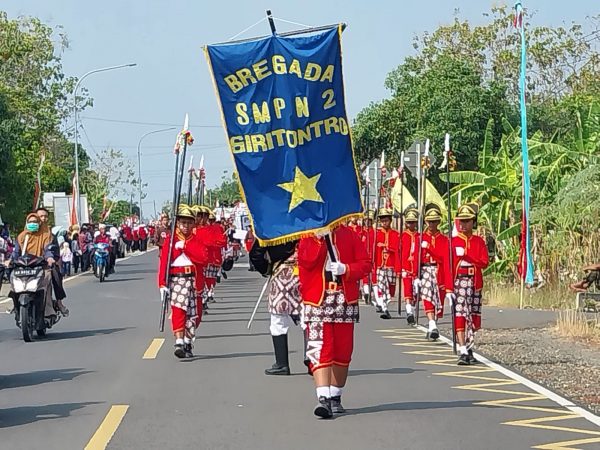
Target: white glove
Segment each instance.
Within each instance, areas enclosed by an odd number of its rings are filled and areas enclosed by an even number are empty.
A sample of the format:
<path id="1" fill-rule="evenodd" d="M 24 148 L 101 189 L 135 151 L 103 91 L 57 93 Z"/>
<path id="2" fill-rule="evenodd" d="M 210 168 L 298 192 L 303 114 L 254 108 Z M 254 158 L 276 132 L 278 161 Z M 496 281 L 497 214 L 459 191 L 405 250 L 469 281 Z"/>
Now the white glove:
<path id="1" fill-rule="evenodd" d="M 332 266 L 331 261 L 327 260 L 325 267 L 325 271 L 330 272 L 332 272 Z"/>
<path id="2" fill-rule="evenodd" d="M 332 263 L 331 264 L 331 270 L 332 274 L 336 276 L 340 276 L 346 273 L 346 265 L 339 262 L 334 262 Z"/>
<path id="3" fill-rule="evenodd" d="M 423 241 L 421 244 L 421 246 L 423 249 L 427 249 L 429 247 L 429 243 L 427 241 Z"/>
<path id="4" fill-rule="evenodd" d="M 420 279 L 414 279 L 413 282 L 413 289 L 416 290 L 420 289 L 421 285 L 422 284 Z"/>
<path id="5" fill-rule="evenodd" d="M 167 297 L 167 299 L 170 291 L 169 288 L 163 286 L 159 288 L 161 298 L 166 295 Z"/>
<path id="6" fill-rule="evenodd" d="M 461 247 L 456 247 L 456 255 L 460 257 L 464 256 L 465 252 L 465 249 Z"/>
<path id="7" fill-rule="evenodd" d="M 181 240 L 179 241 L 177 241 L 174 246 L 175 249 L 183 249 L 185 244 L 185 241 Z"/>
<path id="8" fill-rule="evenodd" d="M 446 293 L 445 298 L 445 302 L 451 304 L 449 305 L 453 305 L 455 303 L 456 299 L 456 295 L 454 293 L 448 292 L 450 293 Z"/>

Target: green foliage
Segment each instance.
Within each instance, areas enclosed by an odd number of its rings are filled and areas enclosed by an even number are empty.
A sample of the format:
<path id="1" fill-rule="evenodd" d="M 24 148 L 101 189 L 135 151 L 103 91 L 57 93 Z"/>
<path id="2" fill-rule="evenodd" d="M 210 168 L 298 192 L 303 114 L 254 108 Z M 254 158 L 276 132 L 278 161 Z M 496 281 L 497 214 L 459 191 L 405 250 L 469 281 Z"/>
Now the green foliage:
<path id="1" fill-rule="evenodd" d="M 208 190 L 208 191 L 205 203 L 211 207 L 214 208 L 218 200 L 220 206 L 233 206 L 234 203 L 241 200 L 241 196 L 238 181 L 235 173 L 230 177 L 222 176 L 221 184 L 217 187 Z"/>
<path id="2" fill-rule="evenodd" d="M 434 154 L 439 159 L 445 133 L 449 133 L 459 170 L 450 174 L 452 209 L 461 201 L 474 201 L 480 204 L 479 231 L 486 237 L 493 261 L 486 272 L 501 277 L 516 278 L 522 215 L 522 173 L 518 83 L 520 60 L 520 37 L 512 24 L 512 12 L 506 7 L 493 7 L 484 25 L 474 26 L 458 17 L 450 24 L 416 37 L 414 41 L 415 55 L 406 58 L 387 78 L 385 83 L 391 97 L 369 105 L 359 113 L 354 124 L 353 133 L 359 163 L 369 162 L 384 150 L 392 168 L 397 163 L 395 150 L 407 149 L 415 139 L 431 139 Z M 526 22 L 525 27 L 528 46 L 527 110 L 532 203 L 532 245 L 539 278 L 564 281 L 578 271 L 582 264 L 600 261 L 600 234 L 598 230 L 600 187 L 600 67 L 600 56 L 596 47 L 598 29 L 591 33 L 578 23 L 563 27 L 533 26 Z M 443 192 L 446 177 L 432 169 L 431 180 Z"/>

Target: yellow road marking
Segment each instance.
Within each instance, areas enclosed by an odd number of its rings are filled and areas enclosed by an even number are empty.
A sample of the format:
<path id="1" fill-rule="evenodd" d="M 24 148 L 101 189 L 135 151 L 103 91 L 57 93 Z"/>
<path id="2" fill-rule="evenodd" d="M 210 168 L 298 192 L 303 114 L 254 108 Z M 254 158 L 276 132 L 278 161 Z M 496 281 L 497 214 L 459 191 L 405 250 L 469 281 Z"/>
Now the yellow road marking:
<path id="1" fill-rule="evenodd" d="M 596 443 L 600 443 L 600 438 L 586 438 L 584 439 L 580 439 L 553 443 L 537 446 L 532 448 L 544 450 L 580 450 L 580 447 L 571 447 L 571 445 L 575 445 Z"/>
<path id="2" fill-rule="evenodd" d="M 153 339 L 143 356 L 143 359 L 155 359 L 157 355 L 165 341 L 165 339 L 163 338 L 156 338 L 154 339 Z"/>
<path id="3" fill-rule="evenodd" d="M 124 417 L 130 405 L 113 405 L 99 427 L 86 446 L 84 450 L 105 450 L 109 443 Z"/>

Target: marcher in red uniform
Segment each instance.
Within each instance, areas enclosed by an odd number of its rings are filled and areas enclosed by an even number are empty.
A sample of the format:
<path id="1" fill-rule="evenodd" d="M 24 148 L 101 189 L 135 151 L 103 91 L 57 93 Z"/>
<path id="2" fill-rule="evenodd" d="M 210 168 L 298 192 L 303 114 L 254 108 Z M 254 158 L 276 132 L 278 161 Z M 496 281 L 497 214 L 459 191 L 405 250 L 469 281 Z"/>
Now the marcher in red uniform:
<path id="1" fill-rule="evenodd" d="M 195 283 L 197 303 L 199 309 L 201 304 L 204 311 L 204 293 L 206 285 L 205 275 L 204 275 L 208 261 L 208 246 L 210 242 L 210 239 L 204 224 L 203 213 L 203 208 L 199 205 L 192 206 L 192 211 L 195 216 L 195 222 L 193 230 L 193 234 L 203 243 L 207 249 L 207 260 L 205 264 L 196 264 L 196 272 Z"/>
<path id="2" fill-rule="evenodd" d="M 372 280 L 374 284 L 373 288 L 377 305 L 377 311 L 381 313 L 381 319 L 392 319 L 388 309 L 388 304 L 395 295 L 397 278 L 401 270 L 400 249 L 400 234 L 395 230 L 391 229 L 392 216 L 393 214 L 391 210 L 387 208 L 382 208 L 379 212 L 378 216 L 380 221 L 381 227 L 377 229 L 375 240 L 375 261 L 373 269 Z"/>
<path id="3" fill-rule="evenodd" d="M 301 297 L 304 303 L 304 319 L 308 332 L 306 354 L 310 361 L 319 402 L 314 411 L 315 416 L 329 418 L 335 413 L 344 412 L 341 402 L 342 389 L 345 385 L 352 353 L 354 324 L 358 319 L 360 290 L 359 281 L 370 272 L 371 265 L 365 248 L 357 234 L 345 226 L 340 226 L 331 233 L 331 239 L 337 261 L 332 263 L 327 250 L 326 239 L 321 236 L 309 237 L 300 240 L 298 248 L 298 260 Z"/>
<path id="4" fill-rule="evenodd" d="M 415 323 L 414 312 L 414 307 L 416 302 L 414 296 L 413 283 L 418 271 L 418 253 L 420 246 L 419 234 L 417 230 L 419 213 L 415 207 L 408 207 L 404 213 L 404 217 L 405 229 L 402 234 L 401 238 L 402 242 L 401 255 L 402 280 L 403 284 L 403 294 L 407 316 L 407 322 L 411 325 Z"/>
<path id="5" fill-rule="evenodd" d="M 148 236 L 148 231 L 145 224 L 140 224 L 138 231 L 139 243 L 139 245 L 140 251 L 144 252 L 147 250 Z"/>
<path id="6" fill-rule="evenodd" d="M 226 247 L 227 243 L 225 233 L 221 225 L 215 222 L 215 215 L 208 208 L 208 224 L 207 226 L 209 238 L 208 243 L 209 260 L 205 272 L 205 278 L 206 288 L 205 292 L 207 302 L 214 302 L 214 288 L 221 270 L 221 266 L 223 261 L 222 250 Z"/>
<path id="7" fill-rule="evenodd" d="M 439 331 L 437 327 L 436 318 L 441 318 L 443 314 L 444 298 L 446 293 L 445 284 L 446 280 L 445 273 L 448 269 L 449 251 L 449 238 L 437 229 L 441 221 L 441 210 L 438 205 L 431 203 L 425 206 L 424 220 L 427 227 L 423 234 L 421 244 L 422 254 L 421 259 L 422 267 L 420 280 L 415 280 L 419 287 L 424 310 L 429 320 L 427 337 L 437 341 L 439 337 Z"/>
<path id="8" fill-rule="evenodd" d="M 481 328 L 481 294 L 483 287 L 483 270 L 489 265 L 489 257 L 485 241 L 479 236 L 473 234 L 473 230 L 477 225 L 478 204 L 464 204 L 459 207 L 456 217 L 459 221 L 459 235 L 452 237 L 453 261 L 452 276 L 448 277 L 447 287 L 453 286 L 453 292 L 448 288 L 447 301 L 455 301 L 455 327 L 459 353 L 458 365 L 467 365 L 477 363 L 473 355 L 474 338 L 476 332 Z"/>
<path id="9" fill-rule="evenodd" d="M 359 233 L 361 240 L 365 246 L 367 253 L 372 264 L 374 261 L 373 257 L 375 245 L 375 230 L 373 226 L 375 211 L 367 211 L 365 214 L 363 223 Z M 369 274 L 362 279 L 362 289 L 364 302 L 367 304 L 370 302 L 370 298 L 372 294 L 371 290 L 372 286 L 371 275 Z M 373 295 L 373 304 L 375 304 L 374 297 Z"/>
<path id="10" fill-rule="evenodd" d="M 182 204 L 177 211 L 176 220 L 176 229 L 169 270 L 170 276 L 170 282 L 167 288 L 167 269 L 169 248 L 171 244 L 171 237 L 169 236 L 165 239 L 160 258 L 158 278 L 158 283 L 161 294 L 169 296 L 172 309 L 172 327 L 175 338 L 175 357 L 182 358 L 193 356 L 192 347 L 195 336 L 195 331 L 201 321 L 201 310 L 197 306 L 195 287 L 196 268 L 207 263 L 208 256 L 205 244 L 192 232 L 195 218 L 190 206 Z"/>
<path id="11" fill-rule="evenodd" d="M 159 251 L 158 252 L 159 257 L 165 240 L 167 236 L 170 232 L 169 223 L 169 216 L 165 213 L 161 213 L 159 225 L 155 229 L 153 237 L 154 244 L 158 246 Z"/>

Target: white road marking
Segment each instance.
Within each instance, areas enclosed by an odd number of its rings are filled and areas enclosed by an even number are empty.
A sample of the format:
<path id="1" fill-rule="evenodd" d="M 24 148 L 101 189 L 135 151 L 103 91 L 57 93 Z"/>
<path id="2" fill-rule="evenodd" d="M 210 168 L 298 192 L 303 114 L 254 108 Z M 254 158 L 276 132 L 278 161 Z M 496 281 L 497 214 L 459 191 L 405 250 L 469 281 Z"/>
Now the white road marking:
<path id="1" fill-rule="evenodd" d="M 481 362 L 491 368 L 516 381 L 524 385 L 530 389 L 546 397 L 550 400 L 567 409 L 596 425 L 600 427 L 600 416 L 594 414 L 574 404 L 570 401 L 540 385 L 498 364 L 493 362 L 481 355 L 474 352 L 474 356 Z M 439 340 L 445 342 L 447 345 L 452 346 L 452 340 L 440 335 Z M 425 333 L 429 330 L 425 327 L 420 325 L 416 327 Z"/>

